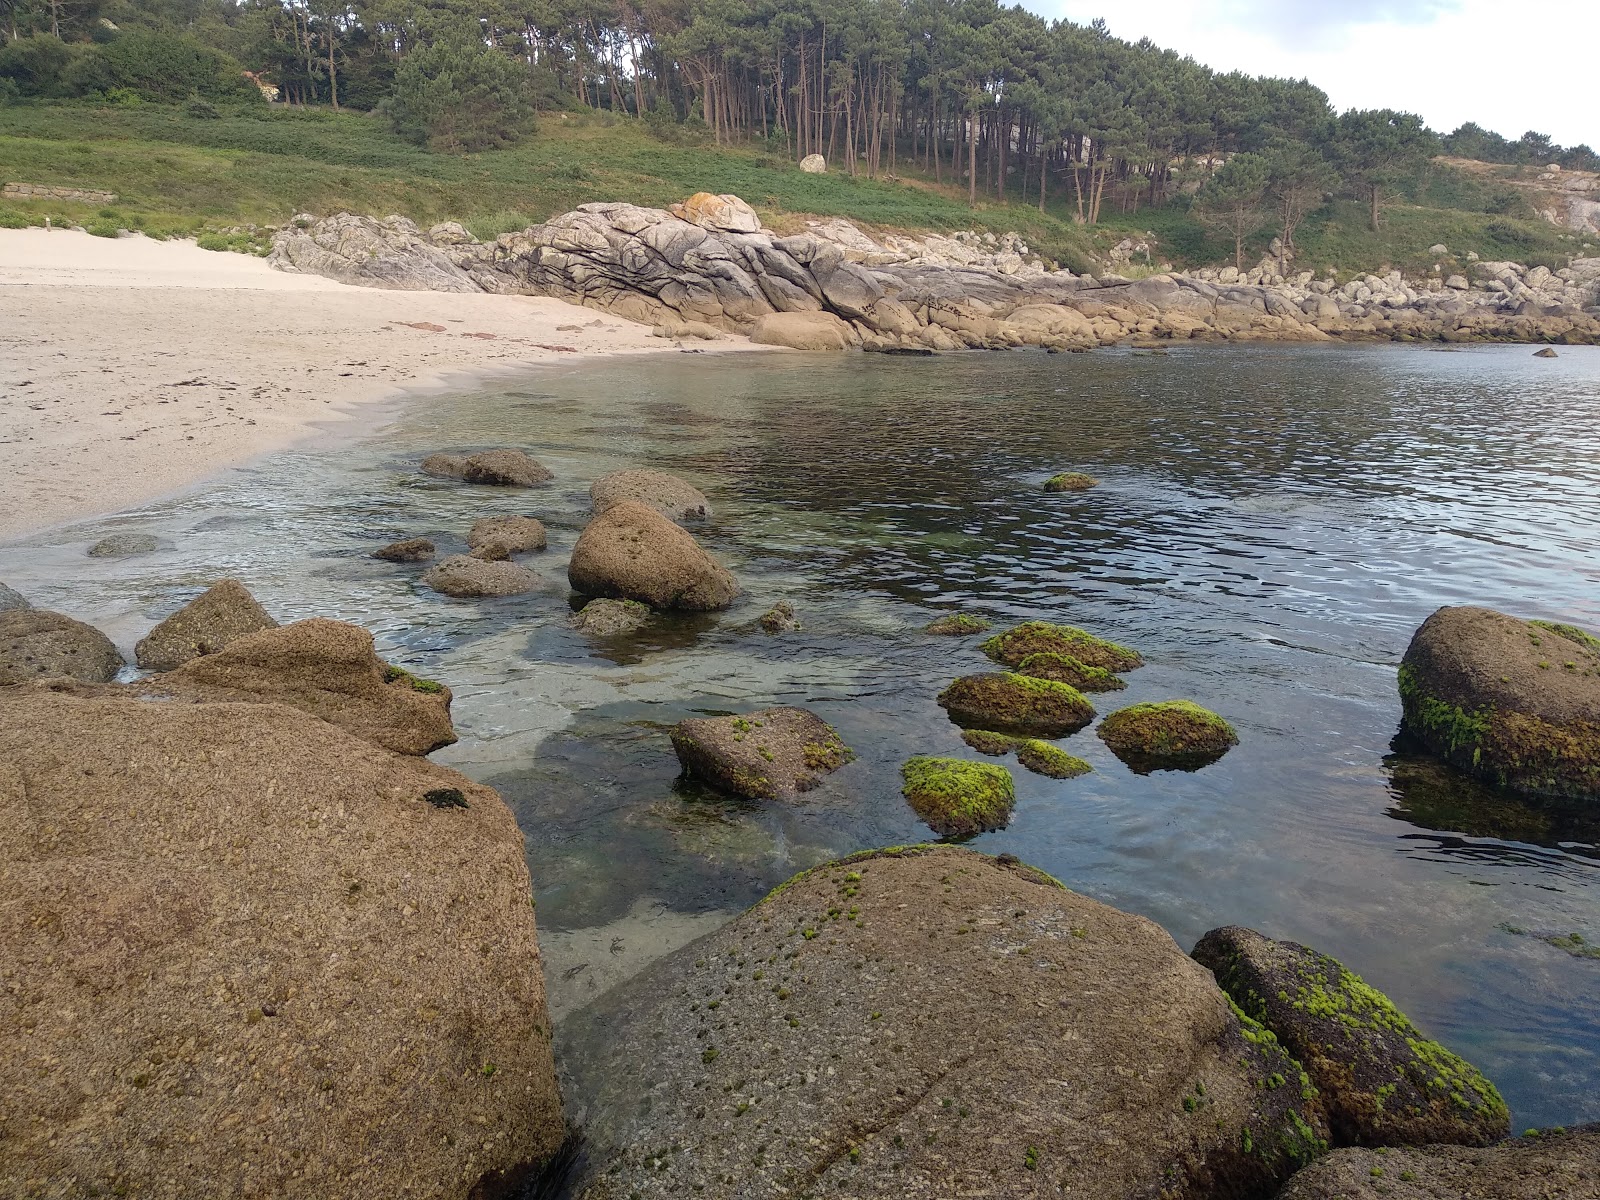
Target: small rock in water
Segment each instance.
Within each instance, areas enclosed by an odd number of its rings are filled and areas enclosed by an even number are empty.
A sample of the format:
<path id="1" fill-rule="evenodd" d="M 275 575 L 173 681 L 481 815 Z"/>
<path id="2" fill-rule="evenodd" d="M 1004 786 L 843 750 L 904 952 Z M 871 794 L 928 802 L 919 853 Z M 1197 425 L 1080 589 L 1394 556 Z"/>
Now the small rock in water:
<path id="1" fill-rule="evenodd" d="M 1556 351 L 1550 347 L 1546 347 L 1534 353 L 1534 357 L 1546 359 L 1553 359 L 1559 357 Z"/>
<path id="2" fill-rule="evenodd" d="M 462 476 L 466 483 L 497 486 L 532 487 L 553 479 L 553 474 L 521 450 L 499 449 L 467 456 Z"/>
<path id="3" fill-rule="evenodd" d="M 1157 770 L 1194 770 L 1216 761 L 1239 742 L 1234 728 L 1219 715 L 1191 702 L 1179 700 L 1132 705 L 1108 715 L 1097 731 L 1099 738 L 1132 770 L 1141 775 Z"/>
<path id="4" fill-rule="evenodd" d="M 949 615 L 932 619 L 923 629 L 924 633 L 940 636 L 965 636 L 985 632 L 991 628 L 991 622 L 984 618 L 963 613 Z"/>
<path id="5" fill-rule="evenodd" d="M 759 620 L 760 627 L 768 634 L 776 634 L 800 631 L 802 626 L 792 605 L 786 601 L 780 601 L 764 614 Z"/>
<path id="6" fill-rule="evenodd" d="M 1017 668 L 1017 674 L 1064 683 L 1085 692 L 1103 692 L 1125 689 L 1126 682 L 1103 668 L 1091 666 L 1072 656 L 1051 652 L 1042 652 L 1026 656 Z"/>
<path id="7" fill-rule="evenodd" d="M 960 677 L 940 693 L 936 701 L 946 710 L 951 720 L 965 729 L 978 729 L 1040 737 L 1065 737 L 1088 725 L 1096 715 L 1093 707 L 1082 694 L 1068 685 L 1004 672 Z"/>
<path id="8" fill-rule="evenodd" d="M 481 518 L 473 523 L 467 537 L 467 542 L 475 557 L 486 560 L 504 560 L 513 554 L 546 549 L 547 533 L 543 523 L 534 518 L 516 515 Z"/>
<path id="9" fill-rule="evenodd" d="M 394 542 L 372 553 L 372 558 L 399 563 L 413 563 L 426 561 L 432 558 L 436 552 L 435 544 L 430 540 L 422 537 L 413 537 Z"/>
<path id="10" fill-rule="evenodd" d="M 624 501 L 634 501 L 648 505 L 670 519 L 680 522 L 709 520 L 711 508 L 706 496 L 687 481 L 671 473 L 650 469 L 630 469 L 611 473 L 595 481 L 590 490 L 594 513 L 600 514 Z"/>
<path id="11" fill-rule="evenodd" d="M 107 536 L 93 544 L 87 551 L 89 556 L 111 558 L 130 557 L 154 552 L 162 548 L 161 540 L 150 534 L 121 534 Z"/>
<path id="12" fill-rule="evenodd" d="M 32 608 L 31 603 L 19 593 L 0 582 L 0 612 Z"/>
<path id="13" fill-rule="evenodd" d="M 469 598 L 501 597 L 521 594 L 532 590 L 538 585 L 538 576 L 526 567 L 507 561 L 487 561 L 466 555 L 454 555 L 443 560 L 422 576 L 422 582 L 437 591 L 454 597 Z"/>
<path id="14" fill-rule="evenodd" d="M 736 580 L 693 536 L 655 509 L 637 501 L 621 500 L 594 518 L 579 537 L 567 569 L 572 589 L 582 595 L 635 600 L 657 610 L 715 611 L 728 608 L 741 591 Z"/>
<path id="15" fill-rule="evenodd" d="M 1055 653 L 1073 658 L 1085 664 L 1113 672 L 1132 670 L 1144 665 L 1142 656 L 1136 651 L 1090 634 L 1079 628 L 1040 621 L 1029 621 L 987 639 L 980 647 L 988 658 L 1015 669 L 1034 654 Z"/>
<path id="16" fill-rule="evenodd" d="M 1056 493 L 1086 490 L 1097 486 L 1099 481 L 1090 475 L 1077 472 L 1059 473 L 1048 479 L 1043 486 L 1044 493 Z"/>
<path id="17" fill-rule="evenodd" d="M 573 628 L 591 637 L 607 637 L 623 635 L 634 632 L 648 624 L 653 614 L 649 607 L 636 601 L 601 598 L 590 601 L 571 619 Z"/>
<path id="18" fill-rule="evenodd" d="M 1014 784 L 1009 771 L 1001 766 L 973 762 L 963 759 L 920 756 L 908 760 L 902 768 L 903 794 L 910 807 L 939 837 L 967 837 L 1004 827 L 1009 823 L 1015 802 Z"/>
<path id="19" fill-rule="evenodd" d="M 109 639 L 97 629 L 59 613 L 40 609 L 27 608 L 0 612 L 0 685 L 24 683 L 37 679 L 68 677 L 91 683 L 110 683 L 124 664 L 124 660 Z"/>
<path id="20" fill-rule="evenodd" d="M 831 726 L 812 713 L 798 708 L 778 707 L 739 716 L 690 719 L 680 722 L 671 735 L 673 747 L 686 771 L 708 783 L 732 793 L 756 799 L 787 798 L 815 787 L 823 776 L 853 760 L 854 755 Z"/>
<path id="21" fill-rule="evenodd" d="M 437 478 L 462 479 L 465 475 L 467 460 L 465 456 L 443 453 L 428 455 L 422 462 L 420 468 L 423 473 Z"/>
<path id="22" fill-rule="evenodd" d="M 1074 778 L 1093 771 L 1089 763 L 1045 741 L 1029 738 L 1017 746 L 1017 760 L 1025 768 L 1035 774 L 1058 779 Z"/>
<path id="23" fill-rule="evenodd" d="M 140 667 L 154 671 L 169 671 L 192 659 L 215 652 L 242 637 L 277 625 L 242 584 L 234 580 L 223 580 L 158 624 L 136 645 L 136 659 Z"/>

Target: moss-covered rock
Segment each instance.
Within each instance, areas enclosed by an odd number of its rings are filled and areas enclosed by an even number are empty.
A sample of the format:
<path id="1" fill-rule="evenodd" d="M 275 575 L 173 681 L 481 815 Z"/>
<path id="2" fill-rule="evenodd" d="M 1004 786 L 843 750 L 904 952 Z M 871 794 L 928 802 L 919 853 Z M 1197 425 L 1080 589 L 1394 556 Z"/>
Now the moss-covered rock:
<path id="1" fill-rule="evenodd" d="M 1098 485 L 1099 481 L 1090 475 L 1079 472 L 1057 473 L 1044 482 L 1043 489 L 1046 494 L 1087 490 Z"/>
<path id="2" fill-rule="evenodd" d="M 984 618 L 964 613 L 959 613 L 936 618 L 924 626 L 923 633 L 941 636 L 967 636 L 985 632 L 991 628 L 991 622 Z"/>
<path id="3" fill-rule="evenodd" d="M 1122 672 L 1142 666 L 1144 660 L 1137 651 L 1094 636 L 1079 628 L 1042 621 L 1029 621 L 987 639 L 980 647 L 989 658 L 1015 669 L 1031 656 L 1050 653 L 1074 658 L 1088 666 L 1098 667 L 1109 672 Z"/>
<path id="4" fill-rule="evenodd" d="M 648 606 L 636 601 L 601 598 L 590 601 L 570 619 L 572 627 L 583 634 L 593 637 L 615 637 L 636 632 L 650 622 L 653 612 Z"/>
<path id="5" fill-rule="evenodd" d="M 815 787 L 823 776 L 853 760 L 854 755 L 831 726 L 812 713 L 800 708 L 778 707 L 739 716 L 688 719 L 680 722 L 671 735 L 672 745 L 686 771 L 721 790 L 755 799 L 787 798 Z"/>
<path id="6" fill-rule="evenodd" d="M 1009 822 L 1015 802 L 1014 784 L 1009 771 L 1003 767 L 960 759 L 920 756 L 908 760 L 902 767 L 903 793 L 909 805 L 926 824 L 942 837 L 964 837 L 1005 827 Z"/>
<path id="7" fill-rule="evenodd" d="M 1018 763 L 1035 774 L 1060 779 L 1072 778 L 1092 772 L 1092 768 L 1089 763 L 1047 742 L 1036 739 L 1026 739 L 1016 747 Z"/>
<path id="8" fill-rule="evenodd" d="M 1591 803 L 1600 799 L 1600 641 L 1583 629 L 1557 623 L 1522 620 L 1484 607 L 1447 607 L 1434 612 L 1414 634 L 1397 675 L 1405 728 L 1435 755 L 1490 783 L 1530 797 Z"/>
<path id="9" fill-rule="evenodd" d="M 803 627 L 792 604 L 787 601 L 779 601 L 758 619 L 758 626 L 765 632 L 772 635 L 800 631 Z"/>
<path id="10" fill-rule="evenodd" d="M 1105 668 L 1092 666 L 1073 656 L 1052 652 L 1043 652 L 1027 656 L 1017 667 L 1018 674 L 1067 684 L 1085 692 L 1105 692 L 1125 689 L 1127 683 Z"/>
<path id="11" fill-rule="evenodd" d="M 1013 736 L 984 730 L 962 730 L 961 736 L 965 744 L 981 753 L 997 757 L 1006 755 L 1016 749 L 1023 740 Z"/>
<path id="12" fill-rule="evenodd" d="M 1509 1131 L 1509 1112 L 1494 1086 L 1467 1062 L 1423 1035 L 1385 996 L 1334 959 L 1293 942 L 1275 941 L 1244 927 L 1230 926 L 1208 932 L 1196 947 L 1192 957 L 1212 970 L 1221 986 L 1245 1014 L 1267 1027 L 1305 1068 L 1320 1095 L 1335 1144 L 1375 1146 L 1444 1143 L 1483 1146 L 1505 1137 Z"/>
<path id="13" fill-rule="evenodd" d="M 1141 774 L 1157 770 L 1193 770 L 1216 761 L 1239 741 L 1232 726 L 1220 716 L 1192 702 L 1179 700 L 1132 705 L 1108 715 L 1097 730 L 1098 737 L 1131 769 Z"/>
<path id="14" fill-rule="evenodd" d="M 1006 672 L 997 672 L 961 677 L 944 689 L 936 699 L 953 721 L 964 728 L 1046 737 L 1063 737 L 1087 726 L 1096 714 L 1090 702 L 1075 689 L 1067 685 Z"/>

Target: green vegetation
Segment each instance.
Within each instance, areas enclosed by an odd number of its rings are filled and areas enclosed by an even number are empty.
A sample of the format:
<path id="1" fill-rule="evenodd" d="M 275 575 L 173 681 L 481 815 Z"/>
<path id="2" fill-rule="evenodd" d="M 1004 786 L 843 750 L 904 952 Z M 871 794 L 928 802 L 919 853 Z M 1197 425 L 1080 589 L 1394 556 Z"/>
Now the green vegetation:
<path id="1" fill-rule="evenodd" d="M 1057 779 L 1072 778 L 1092 772 L 1092 767 L 1085 761 L 1041 740 L 1030 739 L 1022 742 L 1017 748 L 1017 759 L 1022 766 L 1033 773 Z"/>
<path id="2" fill-rule="evenodd" d="M 946 636 L 963 636 L 986 632 L 991 626 L 991 622 L 984 618 L 968 614 L 962 613 L 936 618 L 924 626 L 924 633 Z"/>
<path id="3" fill-rule="evenodd" d="M 1110 714 L 1097 730 L 1098 736 L 1118 757 L 1136 770 L 1163 769 L 1191 769 L 1213 762 L 1239 741 L 1231 724 L 1215 713 L 1189 701 L 1178 700 L 1133 705 Z"/>
<path id="4" fill-rule="evenodd" d="M 1143 665 L 1143 658 L 1137 651 L 1094 636 L 1079 628 L 1040 621 L 1029 621 L 987 639 L 980 647 L 989 658 L 1011 667 L 1018 667 L 1031 656 L 1047 653 L 1063 655 L 1110 672 L 1131 670 Z"/>
<path id="5" fill-rule="evenodd" d="M 1004 671 L 958 678 L 938 695 L 937 702 L 946 709 L 950 718 L 965 729 L 986 730 L 1049 737 L 1065 736 L 1086 726 L 1096 714 L 1092 705 L 1079 691 L 1065 684 Z"/>
<path id="6" fill-rule="evenodd" d="M 1046 481 L 1043 487 L 1044 493 L 1055 493 L 1086 490 L 1097 486 L 1099 481 L 1090 475 L 1077 472 L 1068 472 L 1055 475 Z"/>
<path id="7" fill-rule="evenodd" d="M 1010 735 L 981 730 L 962 730 L 961 736 L 965 744 L 981 753 L 998 757 L 1009 753 L 1014 750 L 1021 744 L 1021 740 Z"/>
<path id="8" fill-rule="evenodd" d="M 1124 689 L 1127 683 L 1105 668 L 1092 666 L 1071 655 L 1049 652 L 1029 654 L 1017 667 L 1018 674 L 1064 683 L 1085 692 L 1104 692 Z"/>
<path id="9" fill-rule="evenodd" d="M 955 759 L 920 756 L 908 760 L 902 768 L 903 795 L 918 816 L 942 837 L 965 837 L 1003 827 L 1009 822 L 1015 798 L 1013 779 L 1004 767 Z"/>
<path id="10" fill-rule="evenodd" d="M 444 685 L 437 681 L 416 676 L 397 666 L 390 664 L 385 665 L 384 680 L 387 684 L 405 680 L 414 691 L 430 694 L 442 694 L 445 690 Z"/>

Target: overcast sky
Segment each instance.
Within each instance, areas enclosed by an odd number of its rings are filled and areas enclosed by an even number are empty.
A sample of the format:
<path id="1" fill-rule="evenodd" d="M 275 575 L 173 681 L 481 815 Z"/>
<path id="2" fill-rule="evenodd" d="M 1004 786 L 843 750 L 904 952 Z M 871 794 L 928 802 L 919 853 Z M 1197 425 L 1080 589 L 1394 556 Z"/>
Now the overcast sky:
<path id="1" fill-rule="evenodd" d="M 1431 127 L 1445 133 L 1470 120 L 1514 139 L 1530 128 L 1548 134 L 1565 147 L 1582 142 L 1600 149 L 1600 74 L 1593 66 L 1600 43 L 1600 0 L 1114 0 L 1021 0 L 1033 12 L 1083 23 L 1102 16 L 1115 36 L 1134 42 L 1144 37 L 1219 70 L 1308 79 L 1327 93 L 1336 109 L 1389 107 L 1420 113 Z"/>

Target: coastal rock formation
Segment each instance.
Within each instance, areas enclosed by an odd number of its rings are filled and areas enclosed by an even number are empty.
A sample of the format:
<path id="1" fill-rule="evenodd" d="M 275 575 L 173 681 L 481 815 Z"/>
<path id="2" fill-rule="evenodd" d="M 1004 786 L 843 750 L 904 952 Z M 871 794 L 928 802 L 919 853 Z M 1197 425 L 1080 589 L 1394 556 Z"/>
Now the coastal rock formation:
<path id="1" fill-rule="evenodd" d="M 169 671 L 195 658 L 216 652 L 243 636 L 278 626 L 243 585 L 229 578 L 218 583 L 154 627 L 136 646 L 135 657 L 139 666 L 150 671 Z"/>
<path id="2" fill-rule="evenodd" d="M 1003 767 L 952 758 L 920 756 L 908 760 L 902 767 L 902 794 L 913 811 L 941 838 L 962 838 L 1006 827 L 1009 822 L 1015 802 L 1014 784 L 1010 772 Z"/>
<path id="3" fill-rule="evenodd" d="M 37 687 L 0 695 L 0 925 L 7 986 L 0 1008 L 0 1177 L 15 1196 L 154 1196 L 190 1200 L 227 1196 L 435 1196 L 453 1200 L 504 1194 L 555 1152 L 565 1132 L 551 1053 L 531 890 L 519 828 L 495 792 L 422 759 L 395 755 L 312 716 L 278 704 L 154 704 L 124 695 L 82 698 Z"/>
<path id="4" fill-rule="evenodd" d="M 272 703 L 299 709 L 396 753 L 421 756 L 457 740 L 449 714 L 452 694 L 443 684 L 416 678 L 387 664 L 376 655 L 371 634 L 359 626 L 320 617 L 243 636 L 220 650 L 192 660 L 170 671 L 132 686 L 138 694 L 191 702 Z"/>
<path id="5" fill-rule="evenodd" d="M 678 523 L 709 520 L 712 508 L 704 494 L 683 478 L 668 472 L 650 469 L 634 468 L 609 473 L 591 484 L 590 495 L 594 512 L 600 515 L 621 501 L 634 501 L 648 505 Z"/>
<path id="6" fill-rule="evenodd" d="M 738 716 L 686 719 L 674 727 L 671 737 L 673 747 L 685 771 L 722 790 L 755 799 L 791 798 L 816 786 L 824 776 L 855 758 L 833 728 L 814 714 L 800 708 L 778 707 Z"/>
<path id="7" fill-rule="evenodd" d="M 1232 726 L 1220 716 L 1192 702 L 1179 700 L 1136 704 L 1108 715 L 1095 732 L 1117 757 L 1137 773 L 1146 774 L 1155 770 L 1193 770 L 1216 761 L 1239 741 Z"/>
<path id="8" fill-rule="evenodd" d="M 634 600 L 658 610 L 714 611 L 727 608 L 740 592 L 734 577 L 688 533 L 647 504 L 625 499 L 614 504 L 593 519 L 580 536 L 568 564 L 570 586 L 581 595 Z"/>
<path id="9" fill-rule="evenodd" d="M 431 540 L 421 537 L 413 537 L 394 542 L 373 552 L 371 557 L 382 560 L 399 563 L 414 563 L 428 561 L 436 554 L 436 546 Z"/>
<path id="10" fill-rule="evenodd" d="M 1524 795 L 1566 801 L 1600 801 L 1600 639 L 1583 629 L 1551 622 L 1525 621 L 1487 608 L 1446 606 L 1433 613 L 1414 634 L 1397 675 L 1405 728 L 1433 752 L 1462 770 Z"/>
<path id="11" fill-rule="evenodd" d="M 1295 1175 L 1277 1200 L 1493 1200 L 1583 1200 L 1600 1195 L 1600 1123 L 1577 1128 L 1542 1131 L 1484 1148 L 1471 1148 L 1446 1145 L 1378 1150 L 1349 1148 L 1335 1151 Z"/>
<path id="12" fill-rule="evenodd" d="M 162 548 L 161 540 L 150 534 L 135 533 L 111 535 L 101 539 L 89 547 L 87 554 L 92 557 L 103 558 L 113 558 L 132 557 L 154 552 Z"/>
<path id="13" fill-rule="evenodd" d="M 0 613 L 23 609 L 28 609 L 32 607 L 31 603 L 22 595 L 5 584 L 0 583 Z"/>
<path id="14" fill-rule="evenodd" d="M 951 846 L 867 852 L 803 873 L 737 920 L 653 965 L 562 1022 L 564 1093 L 587 1114 L 588 1163 L 573 1192 L 584 1200 L 622 1200 L 630 1195 L 931 1197 L 1059 1195 L 1121 1197 L 1265 1196 L 1321 1147 L 1317 1118 L 1298 1087 L 1273 1085 L 1300 1072 L 1270 1038 L 1240 1024 L 1207 971 L 1187 959 L 1159 926 L 1075 894 L 1009 856 L 994 859 Z"/>
<path id="15" fill-rule="evenodd" d="M 1051 738 L 1067 736 L 1088 725 L 1095 717 L 1095 709 L 1079 691 L 1064 684 L 1003 671 L 959 678 L 942 691 L 936 700 L 947 712 L 952 721 L 964 728 Z"/>
<path id="16" fill-rule="evenodd" d="M 67 677 L 93 683 L 111 681 L 125 664 L 120 654 L 108 638 L 97 629 L 59 613 L 41 609 L 21 608 L 0 612 L 0 685 L 21 683 L 36 679 Z"/>
<path id="17" fill-rule="evenodd" d="M 525 566 L 507 561 L 494 561 L 467 555 L 452 555 L 442 560 L 422 576 L 422 582 L 440 593 L 459 598 L 490 598 L 524 594 L 538 586 L 539 577 Z"/>
<path id="18" fill-rule="evenodd" d="M 547 546 L 547 533 L 544 524 L 535 518 L 519 515 L 507 515 L 482 518 L 475 520 L 467 535 L 467 543 L 474 557 L 486 560 L 502 560 L 508 558 L 513 554 L 542 550 Z"/>
<path id="19" fill-rule="evenodd" d="M 1208 932 L 1194 949 L 1193 958 L 1213 971 L 1219 983 L 1244 1013 L 1264 1025 L 1303 1066 L 1317 1089 L 1335 1145 L 1388 1146 L 1439 1143 L 1485 1146 L 1509 1134 L 1509 1112 L 1495 1088 L 1473 1066 L 1422 1034 L 1390 1001 L 1335 960 L 1297 943 L 1273 940 L 1244 927 L 1230 926 Z"/>
<path id="20" fill-rule="evenodd" d="M 588 636 L 597 637 L 619 636 L 637 631 L 650 621 L 652 614 L 647 606 L 634 601 L 600 598 L 589 601 L 572 619 L 572 627 Z"/>
<path id="21" fill-rule="evenodd" d="M 1276 258 L 1242 271 L 1234 267 L 1164 273 L 1137 280 L 1050 270 L 1016 235 L 886 236 L 877 240 L 839 217 L 812 222 L 807 232 L 783 238 L 761 227 L 753 211 L 738 198 L 700 193 L 669 211 L 626 204 L 589 204 L 488 244 L 465 239 L 459 227 L 422 235 L 411 222 L 340 216 L 319 223 L 302 218 L 276 235 L 271 260 L 278 265 L 381 286 L 436 286 L 437 290 L 551 295 L 671 331 L 709 328 L 754 333 L 769 344 L 910 351 L 1037 346 L 1052 350 L 1078 350 L 1130 341 L 1211 340 L 1324 341 L 1332 339 L 1575 342 L 1600 341 L 1600 321 L 1591 310 L 1600 298 L 1600 259 L 1577 259 L 1559 271 L 1504 262 L 1463 261 L 1458 272 L 1408 280 L 1397 271 L 1339 282 L 1304 271 L 1283 274 Z"/>

